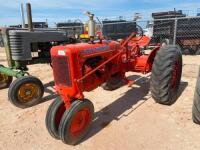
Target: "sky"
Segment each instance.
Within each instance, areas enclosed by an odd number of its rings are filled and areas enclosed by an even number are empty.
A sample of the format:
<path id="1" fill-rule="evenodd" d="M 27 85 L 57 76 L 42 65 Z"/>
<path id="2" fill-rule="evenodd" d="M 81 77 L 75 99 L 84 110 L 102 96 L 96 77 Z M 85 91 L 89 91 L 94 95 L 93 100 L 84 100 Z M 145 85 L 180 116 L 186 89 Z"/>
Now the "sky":
<path id="1" fill-rule="evenodd" d="M 23 2 L 24 4 L 24 11 L 25 9 L 25 3 L 30 1 L 32 5 L 32 11 L 33 21 L 44 21 L 48 20 L 49 24 L 53 25 L 57 22 L 62 22 L 64 21 L 80 19 L 85 20 L 88 18 L 84 16 L 83 12 L 90 11 L 100 18 L 115 18 L 118 16 L 123 16 L 131 18 L 134 16 L 134 13 L 138 12 L 142 14 L 142 18 L 148 18 L 152 12 L 163 11 L 173 10 L 175 7 L 177 10 L 181 9 L 186 11 L 191 11 L 195 12 L 200 6 L 200 0 L 0 0 L 0 26 L 19 24 L 21 23 L 20 10 L 20 3 Z"/>

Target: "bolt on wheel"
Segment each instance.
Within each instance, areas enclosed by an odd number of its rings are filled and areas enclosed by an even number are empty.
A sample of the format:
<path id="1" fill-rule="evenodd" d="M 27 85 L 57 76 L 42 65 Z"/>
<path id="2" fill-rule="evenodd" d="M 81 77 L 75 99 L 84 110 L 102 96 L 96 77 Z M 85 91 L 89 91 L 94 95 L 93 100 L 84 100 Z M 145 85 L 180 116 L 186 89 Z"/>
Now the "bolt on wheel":
<path id="1" fill-rule="evenodd" d="M 64 113 L 59 126 L 59 134 L 62 141 L 67 144 L 71 145 L 75 145 L 77 144 L 84 138 L 88 131 L 92 121 L 94 113 L 94 108 L 93 103 L 88 100 L 79 101 L 81 100 L 75 100 L 77 101 L 74 101 L 69 109 L 64 112 L 66 113 Z"/>
<path id="2" fill-rule="evenodd" d="M 8 76 L 4 74 L 0 73 L 0 89 L 7 88 L 9 87 L 13 79 L 12 76 Z"/>
<path id="3" fill-rule="evenodd" d="M 25 108 L 33 106 L 39 103 L 40 102 L 42 97 L 44 93 L 44 88 L 42 82 L 38 79 L 32 76 L 25 76 L 20 78 L 19 78 L 12 83 L 9 89 L 8 95 L 10 102 L 16 106 L 17 107 L 21 108 Z"/>

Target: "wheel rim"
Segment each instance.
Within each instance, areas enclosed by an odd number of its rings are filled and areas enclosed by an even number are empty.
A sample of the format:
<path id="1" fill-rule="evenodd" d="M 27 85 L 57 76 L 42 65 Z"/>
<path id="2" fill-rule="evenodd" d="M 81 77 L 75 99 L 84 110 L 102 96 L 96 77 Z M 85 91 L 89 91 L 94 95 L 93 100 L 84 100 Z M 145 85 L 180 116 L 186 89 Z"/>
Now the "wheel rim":
<path id="1" fill-rule="evenodd" d="M 41 90 L 39 86 L 33 83 L 28 83 L 21 85 L 21 86 L 18 91 L 18 99 L 19 101 L 24 103 L 27 102 L 31 101 L 35 99 L 38 99 L 40 96 Z"/>
<path id="2" fill-rule="evenodd" d="M 90 122 L 91 118 L 91 115 L 89 109 L 85 108 L 81 110 L 76 113 L 73 118 L 71 123 L 70 130 L 70 134 L 74 137 L 76 137 L 82 134 L 88 126 Z"/>
<path id="3" fill-rule="evenodd" d="M 176 59 L 175 65 L 173 69 L 172 75 L 172 79 L 171 86 L 173 89 L 177 87 L 177 82 L 178 84 L 177 80 L 179 80 L 178 77 L 179 79 L 179 74 L 180 68 L 179 70 L 180 66 L 180 62 L 177 60 Z"/>
<path id="4" fill-rule="evenodd" d="M 66 108 L 64 104 L 63 102 L 63 104 L 59 106 L 55 115 L 55 125 L 57 129 L 58 129 L 60 122 L 64 113 L 66 109 Z"/>
<path id="5" fill-rule="evenodd" d="M 0 72 L 0 83 L 4 84 L 2 83 L 8 83 L 9 80 L 9 76 L 8 76 L 4 74 L 1 74 Z"/>

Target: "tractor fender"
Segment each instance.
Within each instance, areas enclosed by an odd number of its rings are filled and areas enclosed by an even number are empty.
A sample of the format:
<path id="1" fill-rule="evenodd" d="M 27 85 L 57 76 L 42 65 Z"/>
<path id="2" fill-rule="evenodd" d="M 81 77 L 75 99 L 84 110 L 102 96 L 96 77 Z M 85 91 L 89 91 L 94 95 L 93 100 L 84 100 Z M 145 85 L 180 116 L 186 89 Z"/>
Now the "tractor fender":
<path id="1" fill-rule="evenodd" d="M 156 47 L 152 50 L 148 56 L 147 61 L 145 66 L 145 70 L 148 72 L 152 72 L 151 71 L 153 65 L 154 59 L 157 53 L 160 48 L 158 45 L 157 47 Z"/>
<path id="2" fill-rule="evenodd" d="M 151 71 L 154 60 L 155 56 L 156 56 L 157 52 L 160 48 L 161 47 L 157 47 L 153 49 L 150 53 L 151 54 L 145 54 L 138 57 L 136 57 L 136 61 L 135 62 L 130 64 L 129 68 L 131 69 L 129 70 L 134 70 L 136 72 L 141 72 L 145 74 L 146 73 L 152 72 Z"/>

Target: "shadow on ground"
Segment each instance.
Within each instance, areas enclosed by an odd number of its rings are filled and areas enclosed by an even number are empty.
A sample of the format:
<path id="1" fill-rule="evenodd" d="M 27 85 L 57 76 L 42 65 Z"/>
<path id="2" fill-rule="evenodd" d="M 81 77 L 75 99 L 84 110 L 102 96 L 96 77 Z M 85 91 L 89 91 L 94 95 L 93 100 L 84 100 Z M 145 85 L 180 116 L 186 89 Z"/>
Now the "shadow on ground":
<path id="1" fill-rule="evenodd" d="M 51 82 L 44 84 L 45 91 L 44 89 L 45 93 L 48 93 L 48 95 L 44 97 L 43 96 L 42 103 L 48 101 L 55 99 L 58 95 L 55 91 L 54 89 L 53 91 L 54 87 L 54 81 L 51 81 Z"/>
<path id="2" fill-rule="evenodd" d="M 181 81 L 179 89 L 177 96 L 177 99 L 180 97 L 188 85 L 188 82 Z"/>
<path id="3" fill-rule="evenodd" d="M 82 140 L 84 141 L 90 138 L 99 132 L 107 126 L 114 120 L 116 120 L 118 121 L 123 118 L 128 116 L 132 113 L 142 105 L 151 97 L 149 93 L 149 78 L 145 77 L 141 77 L 136 75 L 129 77 L 129 79 L 134 80 L 136 80 L 135 85 L 136 83 L 137 87 L 132 88 L 123 94 L 124 95 L 112 103 L 107 106 L 103 108 L 99 111 L 95 113 L 95 118 L 92 124 L 92 129 L 86 138 Z M 138 106 L 133 108 L 133 106 L 137 104 L 139 101 L 143 101 Z M 128 114 L 124 114 L 125 111 L 129 110 L 130 110 Z M 136 79 L 140 78 L 139 79 L 139 80 Z M 147 96 L 148 98 L 145 97 Z"/>
<path id="4" fill-rule="evenodd" d="M 88 139 L 97 134 L 106 127 L 114 120 L 120 121 L 119 120 L 125 117 L 127 117 L 137 109 L 143 105 L 147 100 L 151 98 L 151 94 L 149 92 L 150 85 L 148 77 L 142 77 L 136 75 L 130 76 L 129 79 L 137 81 L 134 83 L 138 86 L 133 88 L 132 88 L 125 93 L 123 94 L 124 95 L 112 103 L 107 106 L 103 108 L 99 111 L 95 113 L 95 117 L 92 124 L 91 130 L 88 134 L 85 139 L 82 140 L 82 142 Z M 188 85 L 188 83 L 186 82 L 181 82 L 180 87 L 178 94 L 178 98 L 180 96 Z M 140 102 L 138 101 L 143 101 L 136 107 L 132 107 L 138 103 Z M 128 110 L 129 110 L 129 113 L 127 114 L 124 113 Z"/>

